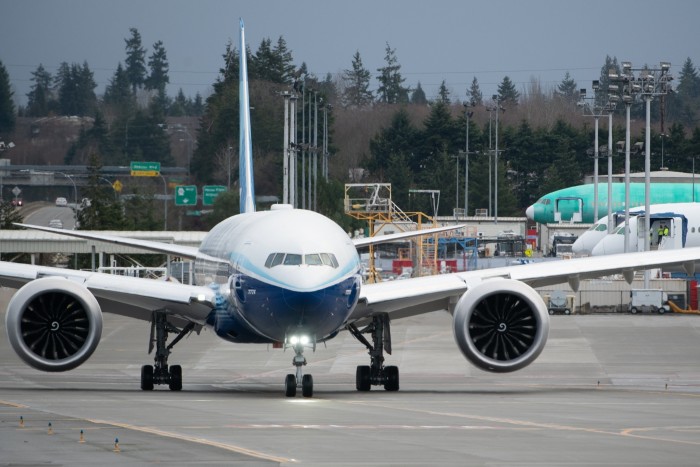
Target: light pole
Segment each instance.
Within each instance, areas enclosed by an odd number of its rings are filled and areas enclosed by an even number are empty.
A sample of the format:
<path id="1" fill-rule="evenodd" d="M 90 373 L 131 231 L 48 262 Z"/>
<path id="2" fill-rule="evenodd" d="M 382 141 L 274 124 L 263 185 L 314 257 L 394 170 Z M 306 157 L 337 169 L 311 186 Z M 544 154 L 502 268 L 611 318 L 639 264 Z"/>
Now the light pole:
<path id="1" fill-rule="evenodd" d="M 499 137 L 498 139 L 499 120 L 500 100 L 500 96 L 496 94 L 491 97 L 496 103 L 496 116 L 495 139 L 494 169 L 494 223 L 497 224 L 498 222 L 498 176 L 499 172 L 498 157 L 499 150 L 498 149 Z"/>
<path id="2" fill-rule="evenodd" d="M 584 116 L 591 116 L 595 118 L 594 135 L 594 147 L 592 155 L 594 159 L 594 198 L 593 203 L 594 222 L 597 222 L 599 215 L 598 209 L 599 209 L 598 183 L 599 169 L 598 165 L 599 153 L 599 118 L 603 115 L 604 109 L 598 105 L 597 93 L 600 87 L 598 79 L 592 82 L 592 88 L 595 95 L 591 98 L 586 98 L 586 88 L 580 89 L 580 98 L 579 105 L 582 107 Z M 592 100 L 592 105 L 586 104 L 585 100 Z"/>
<path id="3" fill-rule="evenodd" d="M 469 216 L 468 189 L 469 165 L 469 133 L 470 119 L 473 115 L 473 112 L 469 112 L 468 108 L 474 104 L 471 104 L 466 102 L 464 103 L 465 111 L 466 129 L 465 162 L 465 178 L 464 195 L 465 217 Z"/>
<path id="4" fill-rule="evenodd" d="M 159 175 L 163 182 L 164 186 L 164 231 L 167 231 L 168 205 L 167 183 L 163 175 Z"/>

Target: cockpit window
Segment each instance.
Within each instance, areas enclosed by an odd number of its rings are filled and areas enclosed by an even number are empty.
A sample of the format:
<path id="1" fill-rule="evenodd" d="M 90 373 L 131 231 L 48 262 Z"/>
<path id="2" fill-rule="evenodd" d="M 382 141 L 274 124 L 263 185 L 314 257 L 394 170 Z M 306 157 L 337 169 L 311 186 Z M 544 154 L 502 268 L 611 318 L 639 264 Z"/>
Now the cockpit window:
<path id="1" fill-rule="evenodd" d="M 302 263 L 302 255 L 298 254 L 286 254 L 283 264 L 286 265 L 301 265 Z"/>
<path id="2" fill-rule="evenodd" d="M 339 265 L 335 256 L 331 253 L 315 253 L 302 255 L 289 253 L 271 253 L 267 258 L 265 262 L 265 268 L 271 268 L 281 264 L 286 265 L 298 265 L 305 264 L 311 266 L 329 266 L 336 269 Z"/>
<path id="3" fill-rule="evenodd" d="M 607 230 L 607 225 L 603 224 L 599 224 L 596 228 L 595 230 L 598 231 L 603 231 Z"/>

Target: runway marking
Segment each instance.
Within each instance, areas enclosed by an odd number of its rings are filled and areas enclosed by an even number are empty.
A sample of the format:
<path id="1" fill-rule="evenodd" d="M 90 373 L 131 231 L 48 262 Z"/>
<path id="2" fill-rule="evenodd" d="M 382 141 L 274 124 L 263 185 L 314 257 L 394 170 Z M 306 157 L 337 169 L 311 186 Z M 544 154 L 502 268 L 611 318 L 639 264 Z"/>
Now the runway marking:
<path id="1" fill-rule="evenodd" d="M 28 408 L 28 406 L 22 404 L 14 403 L 7 401 L 0 400 L 0 405 L 2 405 L 17 408 Z"/>
<path id="2" fill-rule="evenodd" d="M 138 426 L 130 424 L 101 420 L 87 419 L 88 421 L 98 424 L 103 424 L 130 430 L 191 442 L 222 449 L 261 459 L 279 463 L 297 463 L 297 460 L 288 458 L 280 457 L 241 447 L 233 445 L 192 436 L 169 432 L 150 427 Z"/>
<path id="3" fill-rule="evenodd" d="M 362 405 L 370 407 L 380 407 L 386 409 L 400 410 L 410 412 L 449 417 L 461 418 L 526 427 L 540 429 L 550 429 L 564 431 L 569 431 L 626 437 L 638 439 L 668 442 L 679 444 L 700 446 L 700 441 L 694 441 L 673 439 L 656 436 L 634 434 L 635 429 L 624 429 L 621 431 L 611 431 L 600 429 L 531 421 L 476 415 L 450 413 L 401 407 L 402 408 L 387 405 L 368 402 L 354 401 L 345 402 L 351 405 Z M 684 427 L 694 429 L 696 426 Z M 664 429 L 664 427 L 659 427 L 656 429 Z M 651 430 L 655 428 L 648 428 L 645 430 Z"/>

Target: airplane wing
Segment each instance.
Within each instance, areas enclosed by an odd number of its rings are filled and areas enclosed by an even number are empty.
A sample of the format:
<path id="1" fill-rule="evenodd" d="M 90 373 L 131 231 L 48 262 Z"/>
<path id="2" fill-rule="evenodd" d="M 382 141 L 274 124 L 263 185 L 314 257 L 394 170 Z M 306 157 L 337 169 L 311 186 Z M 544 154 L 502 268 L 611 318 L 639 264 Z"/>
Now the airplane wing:
<path id="1" fill-rule="evenodd" d="M 500 279 L 509 279 L 521 282 L 531 287 L 542 287 L 568 282 L 572 289 L 578 290 L 580 280 L 622 273 L 627 281 L 631 282 L 635 271 L 672 266 L 683 266 L 689 274 L 694 273 L 696 261 L 700 261 L 700 247 L 668 251 L 654 251 L 550 261 L 498 268 L 486 269 L 363 285 L 358 305 L 350 317 L 349 322 L 361 320 L 377 313 L 388 313 L 392 319 L 396 319 L 439 310 L 451 310 L 465 292 L 479 284 Z"/>
<path id="2" fill-rule="evenodd" d="M 82 285 L 92 292 L 100 305 L 102 311 L 150 321 L 154 310 L 168 309 L 171 317 L 176 318 L 179 323 L 192 322 L 203 325 L 208 315 L 215 306 L 216 293 L 208 287 L 194 286 L 172 282 L 147 279 L 59 268 L 7 262 L 2 261 L 0 265 L 0 286 L 18 288 L 31 281 L 44 278 L 64 278 Z"/>
<path id="3" fill-rule="evenodd" d="M 228 264 L 226 260 L 214 257 L 201 253 L 197 248 L 154 241 L 145 240 L 93 232 L 94 231 L 67 230 L 35 225 L 23 224 L 16 223 L 17 226 L 35 230 L 50 232 L 65 236 L 116 244 L 138 248 L 148 251 L 182 257 L 190 259 L 201 259 L 214 262 L 222 262 Z"/>
<path id="4" fill-rule="evenodd" d="M 392 234 L 369 237 L 357 239 L 353 239 L 353 242 L 356 247 L 360 247 L 367 246 L 371 244 L 377 244 L 389 242 L 417 236 L 440 233 L 453 230 L 457 230 L 466 227 L 463 225 L 455 225 L 451 226 L 447 226 L 417 230 L 413 231 L 400 232 Z"/>

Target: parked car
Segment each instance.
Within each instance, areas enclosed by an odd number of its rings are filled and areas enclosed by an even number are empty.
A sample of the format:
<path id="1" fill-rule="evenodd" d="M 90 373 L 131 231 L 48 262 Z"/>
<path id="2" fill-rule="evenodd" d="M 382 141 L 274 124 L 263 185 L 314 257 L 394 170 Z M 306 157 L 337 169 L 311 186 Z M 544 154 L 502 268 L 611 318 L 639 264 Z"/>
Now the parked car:
<path id="1" fill-rule="evenodd" d="M 56 206 L 64 207 L 68 205 L 67 199 L 64 197 L 57 197 L 55 202 Z"/>
<path id="2" fill-rule="evenodd" d="M 62 229 L 63 227 L 62 221 L 59 219 L 53 219 L 49 221 L 48 226 L 54 228 Z"/>

